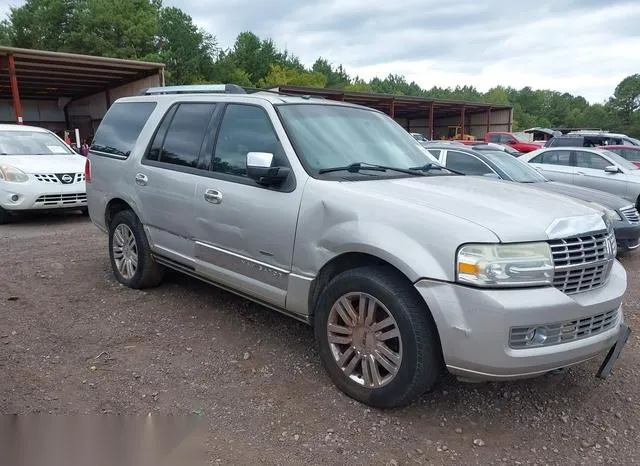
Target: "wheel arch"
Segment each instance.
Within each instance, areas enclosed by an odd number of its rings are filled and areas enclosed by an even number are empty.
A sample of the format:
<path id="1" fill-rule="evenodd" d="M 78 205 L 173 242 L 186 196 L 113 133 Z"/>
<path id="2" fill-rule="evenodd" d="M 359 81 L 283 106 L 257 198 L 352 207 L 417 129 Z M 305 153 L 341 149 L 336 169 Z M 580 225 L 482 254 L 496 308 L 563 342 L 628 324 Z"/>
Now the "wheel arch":
<path id="1" fill-rule="evenodd" d="M 333 278 L 345 271 L 358 268 L 370 266 L 377 266 L 386 268 L 389 272 L 401 278 L 412 291 L 418 296 L 424 307 L 425 312 L 427 316 L 433 323 L 438 341 L 438 345 L 441 350 L 440 333 L 437 324 L 429 307 L 420 294 L 415 288 L 412 281 L 406 272 L 402 270 L 402 266 L 398 266 L 379 256 L 368 252 L 345 252 L 334 257 L 322 266 L 315 278 L 311 283 L 308 298 L 309 321 L 313 323 L 313 316 L 315 312 L 315 306 L 319 298 L 322 291 Z"/>

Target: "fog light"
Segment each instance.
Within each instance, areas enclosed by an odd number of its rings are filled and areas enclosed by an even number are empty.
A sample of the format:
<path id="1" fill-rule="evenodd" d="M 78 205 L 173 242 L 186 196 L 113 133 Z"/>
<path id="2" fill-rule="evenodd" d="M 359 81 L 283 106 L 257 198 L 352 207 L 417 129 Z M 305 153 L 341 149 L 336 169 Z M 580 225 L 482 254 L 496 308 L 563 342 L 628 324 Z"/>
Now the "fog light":
<path id="1" fill-rule="evenodd" d="M 17 202 L 19 200 L 19 196 L 16 194 L 15 194 L 11 196 L 11 199 L 13 202 Z"/>
<path id="2" fill-rule="evenodd" d="M 548 337 L 547 330 L 545 327 L 537 327 L 528 331 L 525 337 L 525 340 L 529 346 L 536 345 L 543 345 L 546 341 Z"/>

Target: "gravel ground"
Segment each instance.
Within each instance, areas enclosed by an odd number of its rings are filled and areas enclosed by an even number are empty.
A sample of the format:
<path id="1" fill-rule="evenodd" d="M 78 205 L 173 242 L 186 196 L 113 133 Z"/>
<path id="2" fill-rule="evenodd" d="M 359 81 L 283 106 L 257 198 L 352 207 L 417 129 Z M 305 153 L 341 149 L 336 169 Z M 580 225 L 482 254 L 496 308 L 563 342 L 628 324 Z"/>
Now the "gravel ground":
<path id="1" fill-rule="evenodd" d="M 126 289 L 113 280 L 108 259 L 106 238 L 83 216 L 31 217 L 0 228 L 0 284 L 0 413 L 37 413 L 200 414 L 205 421 L 207 458 L 225 464 L 636 464 L 640 459 L 640 390 L 638 386 L 639 339 L 633 332 L 612 376 L 604 381 L 594 378 L 600 359 L 561 373 L 523 382 L 471 385 L 448 380 L 407 409 L 379 412 L 350 400 L 335 389 L 319 363 L 309 327 L 227 293 L 177 274 L 171 274 L 160 288 L 143 292 Z M 630 288 L 626 300 L 626 318 L 631 327 L 640 329 L 640 252 L 622 260 L 629 273 Z"/>

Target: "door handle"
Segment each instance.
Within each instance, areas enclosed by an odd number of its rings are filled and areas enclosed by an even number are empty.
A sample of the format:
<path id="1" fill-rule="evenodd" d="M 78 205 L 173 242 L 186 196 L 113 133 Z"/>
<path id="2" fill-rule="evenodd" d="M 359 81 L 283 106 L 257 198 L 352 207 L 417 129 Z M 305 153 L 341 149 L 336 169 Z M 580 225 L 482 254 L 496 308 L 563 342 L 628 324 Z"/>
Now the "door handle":
<path id="1" fill-rule="evenodd" d="M 204 194 L 204 199 L 208 202 L 214 204 L 221 204 L 222 202 L 222 193 L 214 189 L 207 189 Z"/>
<path id="2" fill-rule="evenodd" d="M 135 176 L 135 183 L 141 186 L 146 186 L 148 182 L 148 177 L 145 175 L 141 173 L 137 173 Z"/>

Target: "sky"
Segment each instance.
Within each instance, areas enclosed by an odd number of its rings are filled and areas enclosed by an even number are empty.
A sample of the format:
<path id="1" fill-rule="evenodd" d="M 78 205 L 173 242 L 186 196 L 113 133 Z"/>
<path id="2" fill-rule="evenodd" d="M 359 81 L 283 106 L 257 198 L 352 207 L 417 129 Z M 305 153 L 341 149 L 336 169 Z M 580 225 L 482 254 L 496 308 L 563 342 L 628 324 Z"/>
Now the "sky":
<path id="1" fill-rule="evenodd" d="M 163 5 L 177 6 L 193 17 L 194 22 L 215 36 L 220 46 L 230 48 L 239 32 L 252 31 L 262 38 L 271 38 L 280 47 L 299 57 L 304 64 L 310 65 L 321 55 L 336 65 L 342 64 L 351 75 L 367 79 L 377 76 L 383 78 L 390 73 L 400 74 L 426 88 L 471 85 L 483 92 L 497 85 L 551 89 L 583 96 L 592 103 L 607 100 L 621 80 L 640 71 L 640 0 L 540 0 L 536 1 L 476 0 L 441 1 L 431 0 L 378 1 L 360 0 L 164 0 Z M 0 15 L 4 16 L 10 5 L 19 6 L 22 0 L 0 0 Z"/>

